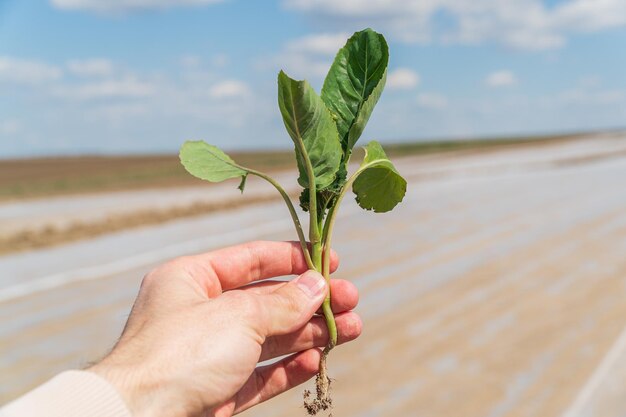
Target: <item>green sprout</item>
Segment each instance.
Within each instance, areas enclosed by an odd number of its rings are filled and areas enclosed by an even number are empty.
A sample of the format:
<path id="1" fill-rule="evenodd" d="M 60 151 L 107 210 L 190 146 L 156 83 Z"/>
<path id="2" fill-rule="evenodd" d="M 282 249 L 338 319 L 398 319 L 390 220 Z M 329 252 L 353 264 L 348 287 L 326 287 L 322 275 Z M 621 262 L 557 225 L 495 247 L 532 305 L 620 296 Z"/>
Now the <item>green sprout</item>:
<path id="1" fill-rule="evenodd" d="M 278 182 L 267 174 L 239 165 L 219 148 L 201 141 L 187 141 L 180 149 L 180 159 L 187 171 L 198 178 L 212 182 L 220 182 L 227 179 L 240 178 L 239 189 L 243 192 L 248 174 L 260 177 L 272 184 L 284 199 L 293 221 L 308 267 L 321 273 L 328 282 L 330 278 L 330 252 L 334 226 L 341 201 L 350 188 L 355 193 L 358 206 L 378 213 L 391 211 L 404 198 L 407 183 L 387 157 L 381 145 L 374 140 L 365 146 L 365 157 L 356 171 L 348 178 L 348 166 L 353 149 L 364 129 L 385 85 L 389 55 L 387 44 L 383 36 L 369 28 L 354 34 L 338 52 L 325 80 L 319 96 L 307 81 L 294 80 L 282 71 L 278 74 L 278 103 L 285 127 L 295 146 L 295 154 L 299 173 L 298 182 L 303 189 L 300 198 L 300 206 L 309 216 L 308 242 L 305 236 L 298 214 L 289 196 Z M 310 402 L 307 398 L 311 394 L 305 393 L 305 406 L 311 415 L 331 407 L 326 361 L 328 354 L 337 343 L 337 328 L 331 308 L 329 293 L 321 306 L 329 333 L 329 342 L 322 354 L 317 381 L 317 398 Z"/>

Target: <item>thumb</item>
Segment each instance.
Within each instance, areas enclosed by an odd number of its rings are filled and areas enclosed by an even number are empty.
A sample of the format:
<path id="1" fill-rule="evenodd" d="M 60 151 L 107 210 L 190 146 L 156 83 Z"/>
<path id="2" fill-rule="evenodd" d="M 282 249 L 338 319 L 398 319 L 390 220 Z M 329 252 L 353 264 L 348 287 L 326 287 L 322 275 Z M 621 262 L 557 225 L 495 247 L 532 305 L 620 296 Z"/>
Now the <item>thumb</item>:
<path id="1" fill-rule="evenodd" d="M 297 278 L 273 292 L 262 296 L 262 305 L 266 307 L 266 336 L 285 334 L 295 331 L 306 324 L 315 313 L 322 303 L 328 291 L 326 281 L 322 275 L 317 272 L 310 270 L 301 275 Z"/>

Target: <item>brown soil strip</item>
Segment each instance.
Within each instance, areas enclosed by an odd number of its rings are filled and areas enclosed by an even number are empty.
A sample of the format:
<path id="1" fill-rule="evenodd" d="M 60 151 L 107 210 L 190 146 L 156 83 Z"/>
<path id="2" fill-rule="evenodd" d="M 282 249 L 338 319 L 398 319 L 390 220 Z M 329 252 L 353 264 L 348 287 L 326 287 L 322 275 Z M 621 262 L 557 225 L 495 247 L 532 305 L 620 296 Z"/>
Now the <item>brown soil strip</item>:
<path id="1" fill-rule="evenodd" d="M 100 156 L 56 157 L 29 159 L 0 160 L 0 201 L 13 200 L 20 200 L 45 197 L 152 188 L 170 188 L 203 184 L 205 183 L 189 175 L 181 165 L 177 155 L 145 155 L 141 156 Z M 273 172 L 294 168 L 293 158 L 290 152 L 244 152 L 232 154 L 242 165 L 268 172 Z"/>
<path id="2" fill-rule="evenodd" d="M 113 215 L 105 220 L 86 223 L 76 222 L 68 227 L 60 228 L 49 226 L 39 230 L 29 230 L 6 236 L 0 236 L 0 254 L 4 254 L 49 247 L 82 239 L 95 237 L 122 230 L 158 224 L 177 219 L 200 216 L 219 211 L 280 200 L 280 194 L 234 199 L 219 202 L 199 202 L 186 206 L 174 207 L 163 210 L 142 210 L 127 214 Z M 290 197 L 297 197 L 296 193 Z"/>

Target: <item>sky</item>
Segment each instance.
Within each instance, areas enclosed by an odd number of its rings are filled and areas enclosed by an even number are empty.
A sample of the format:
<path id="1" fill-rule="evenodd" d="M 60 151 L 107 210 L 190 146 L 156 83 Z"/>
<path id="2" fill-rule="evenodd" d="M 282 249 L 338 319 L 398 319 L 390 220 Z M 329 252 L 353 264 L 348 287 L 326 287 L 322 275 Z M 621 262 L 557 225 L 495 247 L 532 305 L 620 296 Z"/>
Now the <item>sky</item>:
<path id="1" fill-rule="evenodd" d="M 276 75 L 282 68 L 294 79 L 308 79 L 318 91 L 335 53 L 353 32 L 368 27 L 385 34 L 391 50 L 387 85 L 362 139 L 386 142 L 550 133 L 625 127 L 626 123 L 626 0 L 163 0 L 0 0 L 0 158 L 52 155 L 150 153 L 175 152 L 186 139 L 202 139 L 226 149 L 272 149 L 292 147 L 277 106 Z"/>

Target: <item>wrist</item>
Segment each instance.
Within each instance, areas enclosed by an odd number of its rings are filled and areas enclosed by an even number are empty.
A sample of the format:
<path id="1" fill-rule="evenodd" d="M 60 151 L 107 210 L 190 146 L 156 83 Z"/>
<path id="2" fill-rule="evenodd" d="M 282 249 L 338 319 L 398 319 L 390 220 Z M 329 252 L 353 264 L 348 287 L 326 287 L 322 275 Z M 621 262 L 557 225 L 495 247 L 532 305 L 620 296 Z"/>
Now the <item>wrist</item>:
<path id="1" fill-rule="evenodd" d="M 163 384 L 159 384 L 135 371 L 130 367 L 109 363 L 106 358 L 104 360 L 86 369 L 86 370 L 99 376 L 105 380 L 119 393 L 133 417 L 158 417 L 162 416 L 185 417 L 188 415 L 180 408 L 181 401 L 172 401 L 172 395 L 165 390 Z"/>

